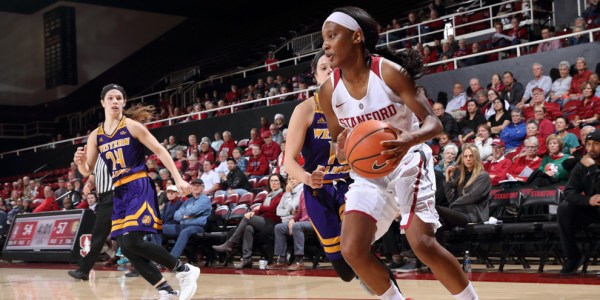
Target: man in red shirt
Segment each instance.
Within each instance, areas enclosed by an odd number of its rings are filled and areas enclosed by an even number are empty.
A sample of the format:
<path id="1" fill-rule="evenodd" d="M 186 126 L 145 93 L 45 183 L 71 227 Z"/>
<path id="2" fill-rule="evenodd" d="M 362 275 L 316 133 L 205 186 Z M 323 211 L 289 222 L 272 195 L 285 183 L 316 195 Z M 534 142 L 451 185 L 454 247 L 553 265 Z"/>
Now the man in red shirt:
<path id="1" fill-rule="evenodd" d="M 281 151 L 280 146 L 276 143 L 274 142 L 272 137 L 270 133 L 264 133 L 263 132 L 262 137 L 263 138 L 265 143 L 261 146 L 261 151 L 267 159 L 271 164 L 276 164 L 279 155 Z"/>
<path id="2" fill-rule="evenodd" d="M 59 210 L 59 207 L 57 202 L 55 201 L 54 194 L 50 186 L 46 186 L 44 189 L 44 194 L 45 198 L 41 204 L 33 210 L 33 213 L 43 212 L 50 211 L 54 211 Z"/>
<path id="3" fill-rule="evenodd" d="M 269 174 L 270 169 L 268 160 L 261 152 L 261 148 L 257 145 L 252 145 L 252 155 L 249 159 L 247 169 L 245 174 L 249 179 L 254 178 L 260 179 L 264 176 Z"/>
<path id="4" fill-rule="evenodd" d="M 247 147 L 244 153 L 244 156 L 248 156 L 252 155 L 252 150 L 251 146 L 254 145 L 258 145 L 260 148 L 264 142 L 260 136 L 257 128 L 252 128 L 250 131 L 250 139 L 248 143 Z"/>
<path id="5" fill-rule="evenodd" d="M 484 164 L 484 168 L 486 172 L 490 175 L 491 181 L 491 185 L 494 186 L 499 185 L 499 182 L 507 179 L 507 173 L 508 169 L 512 166 L 512 161 L 504 157 L 505 145 L 501 139 L 497 138 L 492 141 L 492 155 Z"/>
<path id="6" fill-rule="evenodd" d="M 232 137 L 231 133 L 228 131 L 224 131 L 222 135 L 223 135 L 223 142 L 220 147 L 218 152 L 219 154 L 223 151 L 227 151 L 228 157 L 232 157 L 232 153 L 234 148 L 236 148 L 236 144 Z"/>

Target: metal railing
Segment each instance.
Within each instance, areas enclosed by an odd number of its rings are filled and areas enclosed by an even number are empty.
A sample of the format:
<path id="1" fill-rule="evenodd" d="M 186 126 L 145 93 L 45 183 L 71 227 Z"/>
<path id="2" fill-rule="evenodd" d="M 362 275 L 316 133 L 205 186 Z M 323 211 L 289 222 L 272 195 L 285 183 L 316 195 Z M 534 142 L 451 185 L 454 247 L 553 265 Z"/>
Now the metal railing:
<path id="1" fill-rule="evenodd" d="M 594 41 L 594 33 L 600 32 L 600 28 L 595 28 L 589 30 L 552 37 L 547 39 L 524 43 L 517 45 L 504 47 L 481 52 L 475 54 L 471 54 L 463 56 L 435 62 L 427 64 L 424 66 L 429 67 L 452 62 L 454 65 L 455 70 L 459 67 L 458 62 L 459 61 L 474 57 L 483 56 L 495 53 L 499 53 L 508 51 L 512 50 L 516 50 L 516 56 L 519 57 L 523 55 L 521 48 L 529 47 L 537 45 L 546 42 L 554 40 L 560 40 L 565 39 L 579 35 L 586 34 L 588 35 L 590 43 Z M 503 58 L 499 54 L 499 59 Z"/>
<path id="2" fill-rule="evenodd" d="M 163 123 L 163 126 L 169 126 L 176 123 L 180 123 L 184 120 L 193 119 L 189 121 L 195 121 L 194 116 L 197 116 L 197 120 L 202 120 L 202 115 L 211 112 L 216 113 L 221 110 L 225 109 L 232 113 L 236 112 L 236 107 L 251 105 L 263 102 L 265 102 L 266 107 L 270 105 L 273 99 L 285 98 L 286 96 L 295 95 L 306 93 L 306 99 L 310 94 L 310 92 L 316 90 L 316 87 L 309 87 L 309 88 L 278 95 L 266 97 L 259 99 L 238 103 L 226 106 L 198 112 L 193 112 L 188 114 L 144 123 L 146 126 L 159 123 Z M 85 136 L 77 137 L 60 141 L 48 143 L 6 152 L 0 153 L 0 159 L 3 159 L 8 156 L 13 155 L 19 156 L 23 153 L 30 152 L 35 152 L 46 149 L 54 149 L 58 146 L 65 145 L 74 145 L 84 143 L 87 141 L 87 135 Z"/>
<path id="3" fill-rule="evenodd" d="M 31 123 L 22 124 L 0 123 L 0 138 L 27 138 L 39 135 L 45 135 L 52 134 L 55 129 L 54 122 L 42 121 L 29 122 Z"/>

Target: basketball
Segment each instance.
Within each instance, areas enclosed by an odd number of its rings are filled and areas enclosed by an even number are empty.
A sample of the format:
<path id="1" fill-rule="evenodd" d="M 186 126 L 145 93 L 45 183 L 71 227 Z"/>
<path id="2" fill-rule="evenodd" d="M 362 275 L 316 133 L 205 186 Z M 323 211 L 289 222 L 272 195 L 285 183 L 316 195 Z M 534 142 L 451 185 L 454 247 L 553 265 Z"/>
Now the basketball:
<path id="1" fill-rule="evenodd" d="M 379 144 L 381 141 L 392 140 L 397 138 L 396 130 L 389 124 L 385 122 L 377 120 L 370 120 L 359 124 L 350 132 L 346 139 L 344 147 L 348 164 L 352 170 L 362 177 L 369 178 L 377 178 L 385 176 L 392 172 L 396 168 L 397 164 L 390 164 L 387 162 L 388 156 L 381 155 L 381 152 L 389 149 Z"/>

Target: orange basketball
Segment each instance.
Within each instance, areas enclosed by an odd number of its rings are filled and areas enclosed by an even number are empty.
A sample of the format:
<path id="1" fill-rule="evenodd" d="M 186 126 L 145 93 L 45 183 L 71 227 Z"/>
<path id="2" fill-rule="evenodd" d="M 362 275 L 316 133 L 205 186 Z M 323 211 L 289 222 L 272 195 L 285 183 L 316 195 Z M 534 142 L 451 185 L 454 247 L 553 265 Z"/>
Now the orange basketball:
<path id="1" fill-rule="evenodd" d="M 362 177 L 369 178 L 377 178 L 385 176 L 392 172 L 396 168 L 397 164 L 390 164 L 386 161 L 389 157 L 381 155 L 381 151 L 389 149 L 379 144 L 381 141 L 392 140 L 397 138 L 396 130 L 389 124 L 385 122 L 377 120 L 370 120 L 359 124 L 354 127 L 346 139 L 344 147 L 348 164 L 356 173 Z"/>

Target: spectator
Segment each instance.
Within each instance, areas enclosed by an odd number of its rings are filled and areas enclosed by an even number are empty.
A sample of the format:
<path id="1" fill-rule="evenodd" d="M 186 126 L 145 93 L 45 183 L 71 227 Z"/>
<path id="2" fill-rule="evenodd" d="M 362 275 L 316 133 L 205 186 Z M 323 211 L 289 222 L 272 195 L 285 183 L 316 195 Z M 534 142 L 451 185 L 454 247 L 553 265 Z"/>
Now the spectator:
<path id="1" fill-rule="evenodd" d="M 227 131 L 223 131 L 223 142 L 219 148 L 218 153 L 220 153 L 224 151 L 226 151 L 227 155 L 227 157 L 231 157 L 233 149 L 237 146 L 235 142 L 232 137 L 231 132 Z"/>
<path id="2" fill-rule="evenodd" d="M 231 104 L 231 103 L 236 101 L 240 99 L 241 95 L 241 91 L 238 88 L 237 84 L 233 83 L 230 86 L 230 91 L 228 91 L 225 95 L 225 100 L 227 104 Z"/>
<path id="3" fill-rule="evenodd" d="M 567 126 L 569 122 L 566 117 L 560 116 L 554 120 L 554 127 L 556 130 L 556 135 L 562 140 L 564 144 L 562 152 L 565 154 L 571 154 L 576 151 L 579 146 L 579 141 L 577 140 L 577 136 L 567 131 Z"/>
<path id="4" fill-rule="evenodd" d="M 206 161 L 209 161 L 211 164 L 215 162 L 215 152 L 208 142 L 202 142 L 200 146 L 201 151 L 200 152 L 198 160 L 198 163 L 202 164 Z"/>
<path id="5" fill-rule="evenodd" d="M 579 137 L 580 147 L 572 154 L 575 158 L 577 162 L 587 154 L 585 142 L 586 135 L 595 130 L 595 127 L 591 126 L 587 125 L 589 126 L 584 126 L 580 131 L 580 139 Z"/>
<path id="6" fill-rule="evenodd" d="M 469 81 L 469 87 L 466 92 L 467 96 L 467 99 L 473 99 L 477 100 L 476 98 L 476 94 L 479 90 L 483 90 L 483 89 L 478 78 L 471 78 Z"/>
<path id="7" fill-rule="evenodd" d="M 477 129 L 477 135 L 474 140 L 474 144 L 477 148 L 481 159 L 483 161 L 487 160 L 492 153 L 492 143 L 491 130 L 489 126 L 485 124 L 481 124 Z"/>
<path id="8" fill-rule="evenodd" d="M 459 83 L 455 83 L 453 89 L 453 93 L 454 97 L 447 103 L 446 107 L 445 112 L 450 114 L 457 120 L 462 120 L 465 116 L 466 93 L 464 91 L 463 86 Z"/>
<path id="9" fill-rule="evenodd" d="M 539 123 L 535 120 L 529 120 L 526 124 L 526 135 L 525 139 L 531 137 L 535 137 L 538 141 L 537 155 L 540 157 L 543 157 L 547 154 L 546 141 L 539 133 Z M 511 153 L 507 155 L 507 158 L 514 160 L 522 156 L 527 155 L 527 150 L 525 147 L 525 142 L 518 147 Z"/>
<path id="10" fill-rule="evenodd" d="M 282 114 L 279 113 L 274 116 L 274 123 L 273 123 L 277 128 L 279 131 L 280 132 L 287 128 L 287 124 L 285 122 L 285 118 L 283 114 Z M 271 127 L 270 128 L 271 130 Z"/>
<path id="11" fill-rule="evenodd" d="M 456 226 L 464 227 L 469 223 L 481 223 L 488 220 L 489 216 L 489 209 L 487 205 L 487 199 L 491 188 L 490 177 L 483 167 L 477 148 L 471 144 L 466 144 L 456 165 L 448 168 L 445 173 L 445 180 L 444 187 L 450 207 L 436 206 L 443 228 L 450 228 Z M 443 240 L 443 230 L 439 230 L 440 233 L 436 234 L 439 240 Z"/>
<path id="12" fill-rule="evenodd" d="M 444 130 L 450 135 L 451 139 L 457 138 L 458 134 L 458 125 L 455 119 L 448 113 L 444 111 L 444 105 L 438 102 L 433 104 L 433 108 L 434 112 L 439 119 L 442 123 Z"/>
<path id="13" fill-rule="evenodd" d="M 546 144 L 548 151 L 548 155 L 543 158 L 537 172 L 534 172 L 528 179 L 527 183 L 534 187 L 540 187 L 549 185 L 567 179 L 568 173 L 561 163 L 571 156 L 563 153 L 562 152 L 564 145 L 562 139 L 553 133 L 546 139 Z"/>
<path id="14" fill-rule="evenodd" d="M 501 74 L 495 73 L 491 75 L 491 82 L 488 84 L 487 89 L 489 90 L 493 90 L 499 93 L 498 94 L 498 95 L 503 92 L 503 91 L 505 87 L 501 80 L 500 75 Z"/>
<path id="15" fill-rule="evenodd" d="M 476 134 L 477 128 L 481 125 L 487 123 L 484 117 L 479 111 L 476 101 L 472 100 L 469 100 L 466 105 L 467 109 L 467 114 L 465 118 L 460 122 L 459 121 L 460 134 L 458 138 L 459 142 L 463 144 L 472 139 Z"/>
<path id="16" fill-rule="evenodd" d="M 71 199 L 67 197 L 65 197 L 62 202 L 63 205 L 61 206 L 64 207 L 60 210 L 65 211 L 74 209 L 73 207 L 73 203 Z"/>
<path id="17" fill-rule="evenodd" d="M 269 170 L 269 162 L 265 156 L 261 152 L 261 148 L 257 145 L 252 145 L 252 156 L 249 158 L 248 165 L 245 175 L 251 179 L 255 178 L 259 179 L 268 174 Z"/>
<path id="18" fill-rule="evenodd" d="M 506 108 L 505 104 L 503 100 L 498 98 L 497 92 L 493 90 L 488 90 L 488 99 L 494 99 L 492 103 L 492 107 L 495 113 L 489 117 L 487 121 L 487 126 L 489 126 L 492 134 L 496 135 L 501 133 L 510 123 L 509 112 Z"/>
<path id="19" fill-rule="evenodd" d="M 75 183 L 73 182 L 67 182 L 66 187 L 67 185 L 67 190 L 69 194 L 69 195 L 64 198 L 68 198 L 71 202 L 71 206 L 79 204 L 82 198 L 80 191 L 76 190 L 75 187 Z"/>
<path id="20" fill-rule="evenodd" d="M 578 57 L 576 60 L 575 68 L 577 72 L 572 78 L 569 90 L 569 98 L 572 100 L 576 100 L 580 99 L 580 95 L 582 91 L 581 86 L 584 82 L 588 81 L 589 77 L 593 73 L 587 69 L 587 65 L 586 61 L 584 57 Z"/>
<path id="21" fill-rule="evenodd" d="M 59 210 L 59 208 L 58 204 L 55 200 L 54 194 L 50 186 L 46 186 L 44 189 L 44 194 L 45 198 L 41 204 L 32 212 L 34 213 L 51 211 L 55 211 Z"/>
<path id="22" fill-rule="evenodd" d="M 490 35 L 489 42 L 491 49 L 501 48 L 513 45 L 516 45 L 520 43 L 520 40 L 515 36 L 509 36 L 504 34 L 504 30 L 502 22 L 497 22 L 494 24 L 495 32 Z"/>
<path id="23" fill-rule="evenodd" d="M 275 56 L 273 51 L 268 51 L 266 59 L 265 58 L 266 71 L 269 72 L 273 71 L 277 69 L 279 65 L 278 63 L 278 59 Z"/>
<path id="24" fill-rule="evenodd" d="M 463 60 L 463 66 L 471 66 L 481 64 L 486 62 L 486 56 L 484 55 L 477 55 Z M 481 47 L 479 43 L 475 42 L 471 44 L 471 55 L 475 55 L 481 52 Z"/>
<path id="25" fill-rule="evenodd" d="M 234 158 L 236 162 L 236 166 L 243 172 L 246 172 L 248 163 L 248 161 L 243 155 L 242 157 L 242 152 L 240 148 L 238 147 L 233 150 L 233 158 Z"/>
<path id="26" fill-rule="evenodd" d="M 587 34 L 579 34 L 569 38 L 567 42 L 569 46 L 573 46 L 590 42 L 589 38 Z M 585 27 L 575 26 L 573 29 L 573 34 L 581 32 L 585 30 Z"/>
<path id="27" fill-rule="evenodd" d="M 449 41 L 444 41 L 446 42 L 442 43 L 442 50 L 439 56 L 440 56 L 440 58 L 443 56 L 447 56 L 447 58 L 446 59 L 454 57 L 454 52 L 451 45 Z M 442 60 L 444 60 L 443 59 L 439 59 Z"/>
<path id="28" fill-rule="evenodd" d="M 503 72 L 503 80 L 505 87 L 501 97 L 504 100 L 508 101 L 511 109 L 514 109 L 519 102 L 523 97 L 525 90 L 521 83 L 518 82 L 510 71 Z"/>
<path id="29" fill-rule="evenodd" d="M 466 46 L 466 42 L 464 38 L 463 38 L 458 41 L 458 47 L 454 53 L 454 57 L 458 57 L 465 56 L 470 54 L 470 49 Z"/>
<path id="30" fill-rule="evenodd" d="M 590 82 L 597 87 L 600 85 L 600 78 L 598 74 L 596 73 L 592 73 L 589 77 L 588 81 Z M 600 98 L 600 89 L 596 88 L 595 96 Z"/>
<path id="31" fill-rule="evenodd" d="M 199 151 L 200 151 L 200 147 L 198 143 L 197 138 L 195 134 L 192 134 L 188 136 L 188 141 L 189 145 L 186 151 L 186 157 L 192 156 L 194 148 L 195 149 Z"/>
<path id="32" fill-rule="evenodd" d="M 61 177 L 62 178 L 58 178 L 57 182 L 58 186 L 58 188 L 55 192 L 54 190 L 54 198 L 57 199 L 68 192 L 66 185 L 65 179 Z"/>
<path id="33" fill-rule="evenodd" d="M 271 124 L 270 127 L 270 131 L 269 131 L 271 139 L 276 143 L 279 144 L 284 140 L 283 135 L 281 131 L 276 125 L 277 124 Z M 266 137 L 265 139 L 266 134 L 265 134 L 262 136 L 266 144 Z M 266 152 L 265 155 L 267 155 Z"/>
<path id="34" fill-rule="evenodd" d="M 552 79 L 548 76 L 543 75 L 543 69 L 542 65 L 538 63 L 534 63 L 532 66 L 532 71 L 535 78 L 529 82 L 526 86 L 525 91 L 521 99 L 520 103 L 516 104 L 516 107 L 520 109 L 531 99 L 533 93 L 534 88 L 536 88 L 543 93 L 544 98 L 547 98 L 547 95 L 551 89 L 552 85 Z"/>
<path id="35" fill-rule="evenodd" d="M 163 231 L 162 235 L 169 237 L 177 237 L 177 229 L 179 222 L 175 220 L 175 215 L 176 211 L 180 208 L 183 203 L 182 199 L 178 193 L 177 186 L 173 185 L 169 185 L 166 190 L 166 195 L 167 201 L 164 202 L 160 211 L 163 227 Z M 152 234 L 151 237 L 154 243 L 162 246 L 162 239 L 161 234 Z"/>
<path id="36" fill-rule="evenodd" d="M 219 150 L 221 146 L 224 142 L 221 138 L 221 133 L 217 131 L 217 132 L 214 133 L 214 140 L 211 144 L 211 148 L 212 147 L 214 151 L 219 151 Z"/>
<path id="37" fill-rule="evenodd" d="M 538 143 L 538 139 L 535 137 L 530 137 L 525 140 L 524 144 L 525 144 L 526 155 L 518 158 L 514 161 L 512 166 L 509 170 L 508 174 L 508 178 L 517 181 L 526 182 L 534 170 L 538 169 L 541 163 L 542 159 L 537 156 Z"/>
<path id="38" fill-rule="evenodd" d="M 598 189 L 600 171 L 599 167 L 600 163 L 600 131 L 597 130 L 590 133 L 586 136 L 585 144 L 588 154 L 583 157 L 580 162 L 576 164 L 570 175 L 564 191 L 564 200 L 559 205 L 557 214 L 558 218 L 559 232 L 563 250 L 567 258 L 567 260 L 560 271 L 560 275 L 571 275 L 576 273 L 578 268 L 584 263 L 584 257 L 578 248 L 576 234 L 582 228 L 587 228 L 588 224 L 600 222 L 600 193 Z"/>
<path id="39" fill-rule="evenodd" d="M 258 129 L 254 128 L 253 127 L 250 131 L 250 137 L 247 148 L 246 149 L 244 153 L 245 156 L 250 156 L 252 150 L 250 146 L 254 145 L 258 145 L 260 148 L 264 142 L 259 133 Z"/>
<path id="40" fill-rule="evenodd" d="M 176 157 L 176 151 L 179 150 L 183 150 L 183 151 L 187 150 L 187 146 L 184 145 L 177 142 L 175 136 L 172 135 L 168 137 L 167 144 L 165 144 L 165 147 L 169 152 L 172 158 L 175 159 Z"/>
<path id="41" fill-rule="evenodd" d="M 220 182 L 221 190 L 217 191 L 216 195 L 222 194 L 226 194 L 228 196 L 235 193 L 241 196 L 247 193 L 252 187 L 248 181 L 248 179 L 244 173 L 237 167 L 235 158 L 227 158 L 227 165 L 229 172 L 226 174 L 222 174 L 220 178 Z"/>
<path id="42" fill-rule="evenodd" d="M 189 181 L 192 181 L 198 177 L 198 172 L 200 169 L 201 164 L 198 161 L 197 157 L 194 155 L 188 157 L 188 161 L 187 161 L 189 165 L 187 168 L 186 172 L 184 174 L 188 176 L 189 176 Z"/>
<path id="43" fill-rule="evenodd" d="M 579 103 L 577 113 L 572 123 L 576 126 L 581 126 L 590 125 L 594 126 L 598 125 L 599 116 L 600 110 L 600 98 L 595 96 L 594 95 L 597 87 L 591 82 L 584 82 L 581 86 L 581 91 L 583 99 Z"/>
<path id="44" fill-rule="evenodd" d="M 294 241 L 294 252 L 297 264 L 290 266 L 291 270 L 302 270 L 304 266 L 302 262 L 304 251 L 304 231 L 312 229 L 312 227 L 304 209 L 304 214 L 306 219 L 296 223 L 293 216 L 301 209 L 305 208 L 303 197 L 304 184 L 290 176 L 287 181 L 285 192 L 277 208 L 277 214 L 281 219 L 281 223 L 277 224 L 274 229 L 275 241 L 274 255 L 278 257 L 274 263 L 267 266 L 268 269 L 283 269 L 287 267 L 287 236 L 292 236 Z M 291 230 L 296 226 L 296 231 Z M 304 204 L 303 208 L 299 206 Z"/>
<path id="45" fill-rule="evenodd" d="M 526 135 L 526 127 L 524 122 L 522 112 L 518 109 L 516 109 L 511 112 L 511 123 L 504 128 L 500 133 L 500 137 L 506 145 L 507 152 L 511 152 L 515 150 L 522 142 Z"/>
<path id="46" fill-rule="evenodd" d="M 174 215 L 174 220 L 180 224 L 163 226 L 166 235 L 173 234 L 177 235 L 177 240 L 170 253 L 174 258 L 179 258 L 185 248 L 190 237 L 194 234 L 204 232 L 204 227 L 212 210 L 210 200 L 203 191 L 204 187 L 203 181 L 201 179 L 197 179 L 192 182 L 192 194 L 190 198 L 181 205 Z M 170 231 L 175 228 L 175 232 Z"/>
<path id="47" fill-rule="evenodd" d="M 526 28 L 520 26 L 520 21 L 517 17 L 513 17 L 511 20 L 511 25 L 512 27 L 508 30 L 507 30 L 506 34 L 511 37 L 511 41 L 513 45 L 519 44 L 522 41 L 528 41 L 528 37 L 527 30 Z"/>
<path id="48" fill-rule="evenodd" d="M 261 152 L 272 165 L 276 164 L 277 159 L 281 151 L 279 144 L 275 142 L 270 134 L 263 134 L 263 136 L 262 137 L 265 143 L 261 146 Z"/>
<path id="49" fill-rule="evenodd" d="M 458 152 L 458 147 L 454 144 L 449 144 L 444 147 L 442 157 L 434 168 L 434 170 L 441 172 L 445 174 L 446 171 L 448 167 L 454 166 L 456 163 L 456 159 Z"/>
<path id="50" fill-rule="evenodd" d="M 259 131 L 259 136 L 263 137 L 262 136 L 262 134 L 265 132 L 269 132 L 270 134 L 270 125 L 268 120 L 267 117 L 263 116 L 261 118 L 260 116 L 260 121 L 261 127 Z"/>
<path id="51" fill-rule="evenodd" d="M 448 60 L 453 56 L 449 56 L 446 54 L 442 54 L 440 58 L 440 61 L 446 61 L 446 62 L 438 65 L 435 71 L 437 73 L 443 72 L 446 71 L 450 71 L 455 69 L 454 63 L 453 61 L 447 61 L 447 59 Z"/>
<path id="52" fill-rule="evenodd" d="M 539 44 L 537 49 L 537 53 L 547 52 L 558 49 L 562 46 L 561 45 L 560 40 L 556 39 L 549 41 L 545 41 Z M 549 27 L 548 26 L 544 26 L 541 30 L 541 35 L 543 40 L 545 40 L 549 39 L 553 37 L 553 33 Z"/>
<path id="53" fill-rule="evenodd" d="M 545 117 L 546 115 L 546 109 L 543 105 L 541 108 L 535 108 L 534 112 L 534 116 L 535 120 L 538 122 L 539 129 L 539 133 L 541 137 L 541 138 L 545 140 L 550 134 L 554 133 L 555 129 L 553 123 Z M 540 97 L 542 96 L 537 96 Z"/>
<path id="54" fill-rule="evenodd" d="M 218 176 L 221 177 L 222 175 L 226 175 L 230 172 L 229 171 L 227 164 L 228 155 L 226 151 L 222 151 L 219 155 L 219 159 L 217 163 L 218 164 L 216 168 L 214 168 L 214 171 L 217 172 Z"/>
<path id="55" fill-rule="evenodd" d="M 251 259 L 255 230 L 265 235 L 273 234 L 275 224 L 281 222 L 280 217 L 276 215 L 276 210 L 281 200 L 284 193 L 282 188 L 286 183 L 284 178 L 279 174 L 272 174 L 269 176 L 268 195 L 257 211 L 252 211 L 245 214 L 232 236 L 223 244 L 212 248 L 219 252 L 231 252 L 234 246 L 243 238 L 243 250 L 242 259 L 240 264 L 235 265 L 235 269 L 251 268 L 253 263 Z"/>
<path id="56" fill-rule="evenodd" d="M 553 82 L 551 90 L 549 96 L 549 102 L 555 102 L 559 103 L 562 107 L 567 100 L 568 102 L 569 91 L 572 78 L 569 74 L 570 64 L 566 61 L 561 61 L 558 66 L 560 77 Z"/>
<path id="57" fill-rule="evenodd" d="M 504 156 L 505 147 L 504 143 L 501 139 L 497 138 L 492 141 L 492 155 L 488 157 L 487 161 L 484 162 L 483 166 L 485 170 L 489 175 L 491 180 L 491 185 L 496 186 L 500 184 L 500 181 L 506 180 L 508 171 L 512 165 L 512 161 Z"/>
<path id="58" fill-rule="evenodd" d="M 212 164 L 206 160 L 203 164 L 203 174 L 201 175 L 201 179 L 203 187 L 202 186 L 202 191 L 204 195 L 213 195 L 220 187 L 220 179 L 218 175 L 212 168 Z"/>
<path id="59" fill-rule="evenodd" d="M 187 171 L 188 165 L 187 157 L 186 156 L 184 150 L 178 150 L 177 149 L 176 154 L 174 159 L 175 165 L 178 171 L 183 174 Z"/>
<path id="60" fill-rule="evenodd" d="M 170 180 L 171 176 L 170 172 L 165 168 L 159 170 L 159 178 L 158 178 L 161 184 L 161 189 L 166 191 L 167 181 Z"/>

